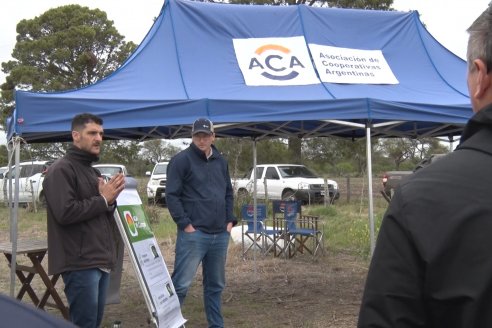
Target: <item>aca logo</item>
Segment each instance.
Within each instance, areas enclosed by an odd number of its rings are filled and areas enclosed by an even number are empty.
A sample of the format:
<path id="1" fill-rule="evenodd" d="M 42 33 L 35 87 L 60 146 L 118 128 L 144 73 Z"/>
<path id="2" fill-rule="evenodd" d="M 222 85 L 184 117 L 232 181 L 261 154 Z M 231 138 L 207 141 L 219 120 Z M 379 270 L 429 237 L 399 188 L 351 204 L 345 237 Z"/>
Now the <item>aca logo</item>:
<path id="1" fill-rule="evenodd" d="M 290 216 L 296 214 L 297 212 L 297 208 L 296 204 L 289 204 L 284 207 L 286 207 L 285 211 L 286 215 Z"/>
<path id="2" fill-rule="evenodd" d="M 254 215 L 254 206 L 252 205 L 248 205 L 247 208 L 247 214 L 249 217 L 253 217 Z"/>
<path id="3" fill-rule="evenodd" d="M 280 212 L 285 214 L 286 219 L 291 219 L 295 217 L 297 215 L 298 211 L 297 203 L 283 202 L 282 201 L 279 205 L 279 210 Z"/>
<path id="4" fill-rule="evenodd" d="M 262 76 L 271 80 L 284 81 L 295 79 L 300 74 L 296 69 L 306 68 L 295 55 L 293 55 L 290 49 L 278 44 L 267 44 L 259 47 L 255 50 L 255 56 L 250 61 L 249 66 L 249 70 L 260 70 Z"/>
<path id="5" fill-rule="evenodd" d="M 131 236 L 135 237 L 138 236 L 138 232 L 137 228 L 138 224 L 138 218 L 133 216 L 132 216 L 131 212 L 127 211 L 124 211 L 123 216 L 124 214 L 126 225 L 127 223 L 128 231 L 129 231 Z"/>
<path id="6" fill-rule="evenodd" d="M 281 213 L 284 213 L 286 204 L 284 203 L 286 202 L 281 202 L 279 206 L 279 209 Z"/>

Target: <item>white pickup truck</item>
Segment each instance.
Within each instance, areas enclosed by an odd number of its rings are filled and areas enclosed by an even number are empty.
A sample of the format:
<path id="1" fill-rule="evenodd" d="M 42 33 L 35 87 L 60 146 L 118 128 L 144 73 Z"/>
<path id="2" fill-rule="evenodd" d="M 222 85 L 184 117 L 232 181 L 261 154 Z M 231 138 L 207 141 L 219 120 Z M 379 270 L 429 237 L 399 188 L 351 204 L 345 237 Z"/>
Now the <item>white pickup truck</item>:
<path id="1" fill-rule="evenodd" d="M 49 167 L 54 161 L 29 161 L 29 162 L 20 162 L 19 189 L 19 203 L 24 204 L 33 202 L 39 202 L 44 207 L 46 204 L 42 183 L 43 183 L 44 177 Z M 9 178 L 12 178 L 12 184 L 15 185 L 15 167 L 12 167 L 12 175 L 6 166 L 4 171 L 0 175 L 0 201 L 6 203 L 9 201 L 10 185 Z M 116 164 L 99 164 L 94 166 L 100 171 L 102 175 L 111 176 L 118 172 L 122 172 L 128 177 L 128 173 L 126 168 L 124 165 Z"/>
<path id="2" fill-rule="evenodd" d="M 102 175 L 108 177 L 106 178 L 110 178 L 113 176 L 118 173 L 123 173 L 124 176 L 130 176 L 128 173 L 126 166 L 121 164 L 95 164 L 91 166 L 95 167 L 94 168 L 98 169 L 101 174 Z"/>
<path id="3" fill-rule="evenodd" d="M 32 201 L 44 203 L 44 194 L 42 188 L 42 181 L 45 173 L 52 161 L 29 161 L 19 163 L 19 177 L 18 181 L 19 185 L 19 204 L 31 203 Z M 12 173 L 8 171 L 8 168 L 0 175 L 0 201 L 7 203 L 10 195 L 10 184 L 9 179 L 12 179 L 13 192 L 15 189 L 15 166 L 12 167 Z"/>
<path id="4" fill-rule="evenodd" d="M 328 193 L 330 202 L 332 202 L 340 197 L 337 181 L 329 180 L 326 181 L 311 171 L 305 165 L 289 164 L 266 164 L 262 165 L 257 165 L 257 198 L 265 198 L 266 193 L 269 199 L 292 199 L 299 200 L 306 204 L 324 202 L 325 195 Z M 252 195 L 254 186 L 253 168 L 243 179 L 232 180 L 233 187 L 236 194 L 239 198 Z"/>

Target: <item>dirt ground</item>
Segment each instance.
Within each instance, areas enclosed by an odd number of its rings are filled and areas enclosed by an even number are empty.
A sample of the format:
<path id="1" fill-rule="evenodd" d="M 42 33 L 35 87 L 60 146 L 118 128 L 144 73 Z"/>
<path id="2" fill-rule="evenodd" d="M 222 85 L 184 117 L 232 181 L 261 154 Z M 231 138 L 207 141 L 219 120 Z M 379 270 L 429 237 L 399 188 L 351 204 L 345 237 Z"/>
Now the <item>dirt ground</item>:
<path id="1" fill-rule="evenodd" d="M 226 327 L 299 327 L 326 328 L 333 327 L 342 328 L 355 327 L 365 276 L 367 272 L 367 262 L 357 257 L 328 250 L 314 262 L 310 256 L 301 254 L 291 259 L 275 258 L 271 255 L 265 257 L 260 255 L 243 259 L 240 245 L 231 244 L 228 256 L 227 273 L 227 286 L 223 296 L 223 310 Z M 152 327 L 148 322 L 149 314 L 131 263 L 125 255 L 121 292 L 121 304 L 107 304 L 103 327 L 112 327 L 114 321 L 120 321 L 125 328 Z M 202 300 L 201 274 L 199 272 L 190 290 L 183 309 L 183 316 L 188 319 L 187 328 L 207 327 Z M 169 271 L 172 272 L 174 257 L 174 245 L 172 241 L 159 241 L 162 253 L 165 258 Z M 6 259 L 0 263 L 1 278 L 0 285 L 3 294 L 9 294 L 10 282 L 9 270 Z M 62 316 L 58 310 L 49 308 L 49 312 L 56 316 Z M 35 290 L 40 290 L 41 281 L 34 279 Z M 61 280 L 56 287 L 64 299 Z M 26 295 L 24 302 L 30 302 Z M 17 285 L 16 292 L 21 287 Z"/>
<path id="2" fill-rule="evenodd" d="M 310 256 L 300 255 L 291 259 L 275 258 L 271 255 L 264 257 L 260 255 L 243 260 L 240 245 L 230 245 L 227 268 L 227 286 L 223 296 L 223 312 L 226 327 L 271 327 L 354 328 L 356 324 L 365 276 L 367 272 L 367 262 L 358 258 L 346 254 L 327 251 L 324 255 L 314 262 Z M 151 327 L 147 322 L 148 316 L 143 297 L 136 280 L 131 264 L 126 259 L 121 292 L 122 296 L 122 303 L 117 305 L 107 305 L 104 326 L 111 327 L 111 323 L 117 320 L 122 322 L 122 327 Z M 202 300 L 201 274 L 199 272 L 187 297 L 183 310 L 183 316 L 188 319 L 187 328 L 207 327 Z M 174 260 L 173 247 L 172 242 L 161 242 L 161 249 L 171 273 Z"/>
<path id="3" fill-rule="evenodd" d="M 367 272 L 367 262 L 357 257 L 332 251 L 328 248 L 324 255 L 313 261 L 309 255 L 297 255 L 291 259 L 275 258 L 271 255 L 266 256 L 256 255 L 243 259 L 240 245 L 231 244 L 228 255 L 227 274 L 227 286 L 223 296 L 223 310 L 226 327 L 297 327 L 328 328 L 333 327 L 342 328 L 355 327 L 365 276 Z M 121 293 L 121 304 L 107 304 L 103 327 L 112 327 L 114 321 L 120 321 L 125 328 L 152 327 L 148 322 L 149 314 L 132 265 L 125 254 Z M 207 327 L 202 300 L 201 274 L 199 272 L 190 290 L 183 308 L 183 316 L 188 319 L 187 328 L 196 328 Z M 174 257 L 174 244 L 171 240 L 159 241 L 162 253 L 170 272 L 172 272 Z M 0 262 L 1 281 L 0 286 L 2 293 L 9 295 L 10 287 L 10 272 L 6 260 Z M 35 278 L 33 284 L 36 290 L 40 292 L 42 282 Z M 60 280 L 56 286 L 65 301 L 62 289 L 63 284 Z M 59 310 L 48 308 L 48 312 L 61 317 Z M 30 303 L 26 295 L 23 301 Z M 17 284 L 16 293 L 21 288 Z M 17 260 L 23 262 L 22 256 Z"/>

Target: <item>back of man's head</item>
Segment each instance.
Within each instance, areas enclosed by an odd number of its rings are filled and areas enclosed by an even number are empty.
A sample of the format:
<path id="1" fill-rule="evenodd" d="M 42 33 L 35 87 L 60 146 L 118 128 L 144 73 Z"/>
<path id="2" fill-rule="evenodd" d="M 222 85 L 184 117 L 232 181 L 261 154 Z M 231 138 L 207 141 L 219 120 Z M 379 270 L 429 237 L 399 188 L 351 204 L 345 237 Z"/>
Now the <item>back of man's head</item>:
<path id="1" fill-rule="evenodd" d="M 488 7 L 472 24 L 467 30 L 469 34 L 467 53 L 467 57 L 468 67 L 470 71 L 474 69 L 474 60 L 479 59 L 486 63 L 488 71 L 492 70 L 492 1 Z"/>

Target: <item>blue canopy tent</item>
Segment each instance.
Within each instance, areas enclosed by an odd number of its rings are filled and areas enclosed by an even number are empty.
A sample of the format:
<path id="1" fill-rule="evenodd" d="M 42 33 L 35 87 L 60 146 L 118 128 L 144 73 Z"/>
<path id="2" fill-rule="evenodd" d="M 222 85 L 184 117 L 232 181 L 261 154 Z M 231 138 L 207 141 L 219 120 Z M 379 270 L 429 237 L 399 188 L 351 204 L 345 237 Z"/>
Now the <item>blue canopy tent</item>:
<path id="1" fill-rule="evenodd" d="M 472 113 L 465 80 L 466 63 L 438 43 L 421 24 L 418 12 L 379 11 L 289 6 L 230 5 L 176 0 L 167 0 L 154 24 L 138 48 L 120 68 L 107 78 L 85 88 L 63 92 L 43 93 L 20 91 L 16 92 L 16 107 L 8 132 L 9 139 L 17 135 L 28 142 L 70 141 L 70 121 L 75 114 L 88 111 L 104 118 L 105 137 L 109 139 L 144 140 L 155 138 L 190 137 L 190 124 L 196 117 L 207 117 L 216 123 L 216 134 L 220 137 L 249 137 L 255 140 L 270 137 L 309 137 L 333 135 L 352 138 L 367 137 L 368 171 L 371 172 L 370 136 L 393 137 L 452 136 L 461 134 L 462 128 Z M 318 66 L 320 53 L 314 51 L 313 45 L 365 51 L 380 51 L 397 83 L 349 83 L 324 81 L 325 72 Z M 301 37 L 309 57 L 307 61 L 291 61 L 289 69 L 311 67 L 315 78 L 304 84 L 254 85 L 246 83 L 247 72 L 239 64 L 239 57 L 245 54 L 245 48 L 236 48 L 236 40 L 260 40 L 270 47 L 258 47 L 255 56 L 263 54 L 265 49 L 276 50 L 263 64 L 251 61 L 249 69 L 270 69 L 269 75 L 282 74 L 286 68 L 269 65 L 288 53 L 287 47 L 278 46 L 279 38 L 285 39 Z M 372 210 L 372 200 L 370 196 L 371 238 L 374 245 Z M 369 195 L 372 194 L 372 179 L 369 173 Z M 276 80 L 289 78 L 293 75 L 278 75 Z"/>
<path id="2" fill-rule="evenodd" d="M 416 136 L 457 135 L 471 114 L 465 79 L 466 63 L 438 43 L 424 28 L 417 12 L 378 11 L 323 8 L 304 6 L 270 6 L 228 5 L 176 0 L 168 0 L 164 5 L 153 26 L 137 49 L 121 68 L 105 79 L 85 88 L 63 92 L 45 93 L 18 91 L 16 95 L 16 108 L 8 136 L 19 135 L 28 142 L 40 142 L 70 140 L 70 120 L 76 113 L 91 112 L 104 117 L 106 138 L 115 139 L 137 139 L 189 137 L 189 124 L 198 116 L 204 116 L 219 124 L 217 130 L 218 136 L 298 136 L 302 137 L 332 135 L 355 137 L 365 137 L 364 128 L 340 125 L 340 121 L 356 123 L 362 127 L 371 126 L 373 136 Z M 307 85 L 255 86 L 246 85 L 235 54 L 233 39 L 287 37 L 303 36 L 306 43 L 356 49 L 381 50 L 399 84 L 364 84 L 320 83 Z M 378 128 L 378 123 L 384 123 L 383 128 Z"/>

